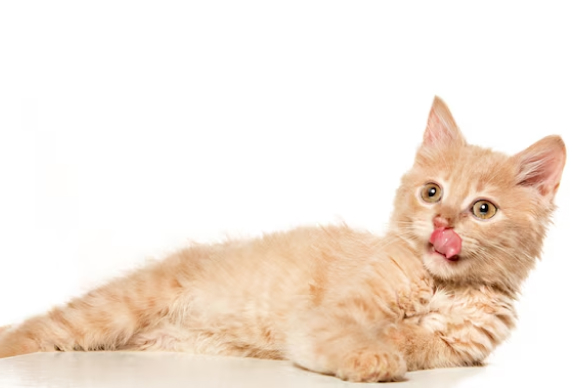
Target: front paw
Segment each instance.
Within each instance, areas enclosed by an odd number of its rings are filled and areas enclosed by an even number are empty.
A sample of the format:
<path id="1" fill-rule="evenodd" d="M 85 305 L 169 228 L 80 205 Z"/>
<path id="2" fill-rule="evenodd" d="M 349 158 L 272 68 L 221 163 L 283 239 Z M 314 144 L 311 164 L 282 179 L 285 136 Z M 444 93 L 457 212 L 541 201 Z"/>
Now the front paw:
<path id="1" fill-rule="evenodd" d="M 355 382 L 377 382 L 398 381 L 402 380 L 407 370 L 406 363 L 399 353 L 387 351 L 367 349 L 363 349 L 349 354 L 344 357 L 336 373 L 339 378 Z"/>

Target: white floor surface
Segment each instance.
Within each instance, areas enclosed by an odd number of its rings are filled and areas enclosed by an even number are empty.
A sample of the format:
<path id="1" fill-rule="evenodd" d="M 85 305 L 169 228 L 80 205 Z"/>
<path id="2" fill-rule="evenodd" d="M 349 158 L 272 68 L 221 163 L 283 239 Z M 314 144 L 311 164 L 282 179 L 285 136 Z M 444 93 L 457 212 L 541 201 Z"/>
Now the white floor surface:
<path id="1" fill-rule="evenodd" d="M 309 387 L 388 386 L 384 384 L 357 384 L 345 382 L 333 377 L 321 375 L 300 369 L 284 361 L 202 356 L 176 353 L 84 352 L 66 353 L 40 353 L 0 360 L 0 388 L 25 387 L 73 387 L 78 388 L 113 387 L 170 387 L 174 388 L 189 387 L 255 387 Z M 388 384 L 399 388 L 412 387 L 506 387 L 530 386 L 541 387 L 550 384 L 554 386 L 576 386 L 575 380 L 568 381 L 565 374 L 557 374 L 546 380 L 539 372 L 529 368 L 511 371 L 496 365 L 489 365 L 485 367 L 441 369 L 408 373 L 406 382 Z"/>

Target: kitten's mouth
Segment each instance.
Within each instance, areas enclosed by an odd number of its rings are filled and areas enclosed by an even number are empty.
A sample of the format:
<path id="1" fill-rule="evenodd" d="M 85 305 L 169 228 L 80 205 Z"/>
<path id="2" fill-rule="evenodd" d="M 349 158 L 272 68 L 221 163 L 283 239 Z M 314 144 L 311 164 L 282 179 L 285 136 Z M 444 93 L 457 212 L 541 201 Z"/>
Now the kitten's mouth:
<path id="1" fill-rule="evenodd" d="M 460 257 L 458 254 L 452 255 L 454 256 L 447 257 L 447 255 L 443 253 L 436 250 L 434 246 L 435 245 L 429 244 L 428 248 L 429 252 L 429 253 L 441 256 L 441 257 L 449 262 L 455 262 L 459 261 Z"/>
<path id="2" fill-rule="evenodd" d="M 438 254 L 450 262 L 455 262 L 459 260 L 459 254 L 461 250 L 462 240 L 460 236 L 451 228 L 438 227 L 434 230 L 429 239 L 430 247 L 432 253 Z"/>

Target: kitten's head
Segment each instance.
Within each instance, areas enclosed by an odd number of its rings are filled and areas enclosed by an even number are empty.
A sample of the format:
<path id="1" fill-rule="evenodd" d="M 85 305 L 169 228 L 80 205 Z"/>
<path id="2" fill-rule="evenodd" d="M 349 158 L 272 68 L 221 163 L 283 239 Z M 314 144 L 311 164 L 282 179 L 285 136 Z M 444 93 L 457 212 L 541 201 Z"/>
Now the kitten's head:
<path id="1" fill-rule="evenodd" d="M 446 105 L 437 97 L 433 103 L 423 141 L 417 153 L 413 168 L 405 174 L 396 196 L 392 227 L 403 237 L 413 244 L 421 253 L 425 267 L 434 276 L 444 280 L 496 285 L 511 290 L 517 289 L 541 253 L 542 242 L 554 208 L 553 199 L 558 188 L 566 156 L 564 143 L 559 136 L 546 137 L 516 155 L 509 156 L 466 143 Z"/>

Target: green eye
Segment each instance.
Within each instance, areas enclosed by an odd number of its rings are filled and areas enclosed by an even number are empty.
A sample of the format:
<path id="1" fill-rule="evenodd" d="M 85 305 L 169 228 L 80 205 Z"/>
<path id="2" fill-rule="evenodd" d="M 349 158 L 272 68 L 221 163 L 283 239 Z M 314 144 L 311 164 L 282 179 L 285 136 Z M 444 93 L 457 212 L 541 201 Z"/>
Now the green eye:
<path id="1" fill-rule="evenodd" d="M 442 190 L 439 185 L 438 185 L 434 183 L 428 183 L 422 188 L 421 195 L 422 199 L 426 202 L 433 203 L 439 202 L 442 196 Z"/>
<path id="2" fill-rule="evenodd" d="M 489 201 L 485 200 L 480 200 L 475 203 L 472 208 L 472 212 L 477 218 L 484 219 L 490 219 L 495 215 L 497 211 L 497 207 Z"/>

